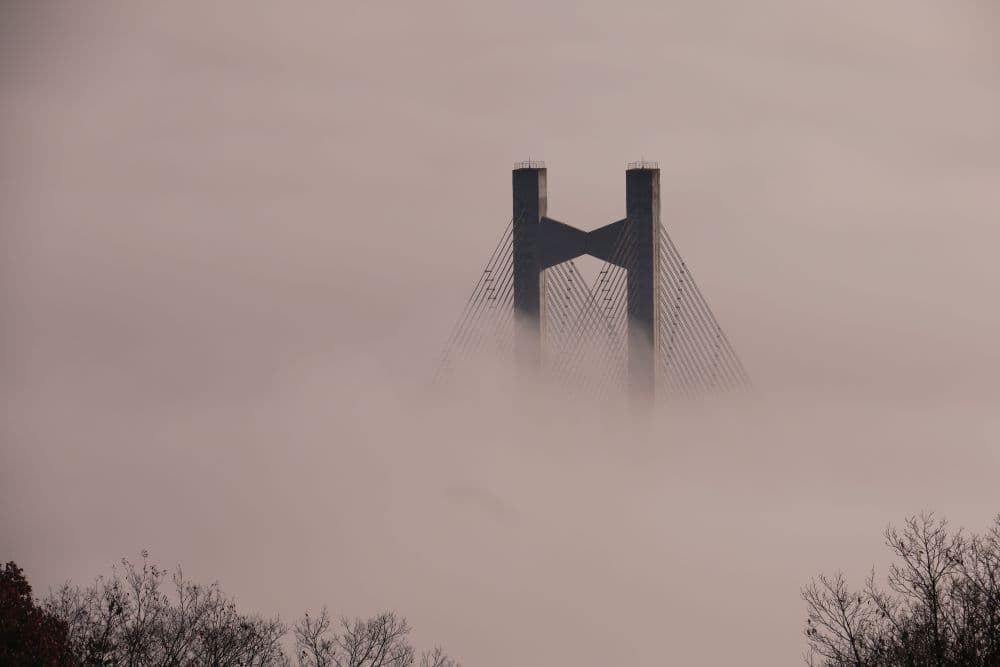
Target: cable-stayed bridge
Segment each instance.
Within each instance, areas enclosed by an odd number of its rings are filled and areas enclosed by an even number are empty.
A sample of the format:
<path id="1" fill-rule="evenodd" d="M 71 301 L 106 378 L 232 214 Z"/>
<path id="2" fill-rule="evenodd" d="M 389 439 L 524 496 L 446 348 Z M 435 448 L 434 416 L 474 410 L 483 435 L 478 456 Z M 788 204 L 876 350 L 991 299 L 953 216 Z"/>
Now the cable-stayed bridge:
<path id="1" fill-rule="evenodd" d="M 637 397 L 686 397 L 737 390 L 749 386 L 749 377 L 660 219 L 659 170 L 655 163 L 629 163 L 626 172 L 626 217 L 588 233 L 547 216 L 546 167 L 540 162 L 517 163 L 512 173 L 513 215 L 488 260 L 456 326 L 442 358 L 438 374 L 445 374 L 473 356 L 488 355 L 538 369 L 565 382 L 567 390 L 601 395 L 624 390 Z M 585 279 L 574 260 L 585 254 L 604 261 L 592 284 Z"/>

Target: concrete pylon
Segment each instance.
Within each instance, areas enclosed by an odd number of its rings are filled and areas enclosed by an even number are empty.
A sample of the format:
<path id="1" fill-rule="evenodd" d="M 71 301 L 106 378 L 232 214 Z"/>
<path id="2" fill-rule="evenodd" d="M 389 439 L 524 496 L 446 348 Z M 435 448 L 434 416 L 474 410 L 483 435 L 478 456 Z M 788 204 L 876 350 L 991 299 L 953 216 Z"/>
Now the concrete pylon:
<path id="1" fill-rule="evenodd" d="M 513 303 L 515 323 L 515 356 L 517 363 L 526 367 L 541 367 L 541 355 L 542 315 L 544 311 L 544 277 L 539 239 L 539 226 L 547 211 L 546 169 L 538 163 L 527 162 L 516 165 L 512 173 L 513 209 L 512 235 L 513 245 Z"/>
<path id="2" fill-rule="evenodd" d="M 627 262 L 628 362 L 628 390 L 635 397 L 653 397 L 655 390 L 657 303 L 660 215 L 660 172 L 658 168 L 643 165 L 626 170 L 626 211 L 628 242 Z"/>
<path id="3" fill-rule="evenodd" d="M 590 255 L 626 269 L 627 275 L 628 354 L 628 388 L 633 397 L 652 399 L 655 389 L 658 262 L 660 219 L 660 170 L 650 163 L 634 163 L 626 171 L 626 218 L 587 233 L 547 217 L 546 168 L 539 163 L 518 163 L 512 173 L 513 208 L 513 305 L 516 324 L 515 339 L 515 356 L 519 364 L 536 368 L 541 365 L 545 283 L 544 269 L 584 254 Z"/>

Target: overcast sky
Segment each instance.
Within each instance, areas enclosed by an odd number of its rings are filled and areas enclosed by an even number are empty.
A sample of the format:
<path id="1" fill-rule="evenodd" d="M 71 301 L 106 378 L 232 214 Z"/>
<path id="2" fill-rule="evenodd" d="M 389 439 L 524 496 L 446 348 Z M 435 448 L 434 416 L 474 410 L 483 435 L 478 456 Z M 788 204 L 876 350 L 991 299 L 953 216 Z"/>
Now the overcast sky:
<path id="1" fill-rule="evenodd" d="M 879 530 L 911 513 L 931 508 L 976 531 L 1000 510 L 999 309 L 1000 262 L 1000 15 L 994 0 L 755 0 L 371 2 L 4 3 L 0 12 L 0 402 L 4 405 L 0 467 L 0 558 L 18 560 L 40 592 L 66 578 L 89 581 L 118 558 L 148 547 L 159 562 L 220 583 L 249 608 L 290 618 L 326 602 L 335 614 L 368 614 L 390 606 L 410 617 L 422 644 L 440 642 L 469 666 L 795 664 L 804 647 L 799 589 L 815 573 L 843 568 L 856 583 L 885 556 Z M 757 394 L 741 404 L 688 407 L 637 425 L 617 406 L 571 405 L 543 390 L 518 407 L 488 372 L 459 394 L 427 395 L 423 381 L 510 214 L 510 165 L 530 157 L 548 163 L 549 215 L 588 230 L 623 216 L 625 162 L 644 158 L 661 164 L 663 220 L 756 383 Z"/>

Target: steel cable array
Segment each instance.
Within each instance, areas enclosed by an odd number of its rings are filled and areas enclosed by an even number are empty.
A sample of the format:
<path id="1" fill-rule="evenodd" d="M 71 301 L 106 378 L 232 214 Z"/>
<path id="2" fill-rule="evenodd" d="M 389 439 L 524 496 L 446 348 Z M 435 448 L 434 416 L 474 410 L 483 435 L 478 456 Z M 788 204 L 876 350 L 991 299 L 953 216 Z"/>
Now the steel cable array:
<path id="1" fill-rule="evenodd" d="M 607 395 L 625 388 L 628 362 L 628 284 L 626 268 L 636 256 L 631 230 L 624 228 L 608 261 L 603 264 L 592 287 L 572 260 L 546 269 L 543 282 L 542 321 L 543 368 L 572 394 Z M 655 335 L 658 395 L 671 399 L 749 387 L 749 377 L 689 271 L 674 242 L 662 227 L 658 227 Z M 513 313 L 513 236 L 510 222 L 490 257 L 452 333 L 438 367 L 438 378 L 464 359 L 478 355 L 488 355 L 513 361 L 514 318 Z"/>
<path id="2" fill-rule="evenodd" d="M 513 220 L 511 220 L 493 251 L 475 286 L 440 358 L 435 379 L 439 380 L 463 360 L 471 356 L 490 353 L 511 355 L 513 347 L 513 264 L 512 260 L 513 238 Z"/>
<path id="3" fill-rule="evenodd" d="M 687 395 L 744 388 L 749 386 L 749 377 L 703 296 L 675 245 L 664 228 L 659 228 L 659 265 L 657 345 L 660 375 L 666 388 Z"/>

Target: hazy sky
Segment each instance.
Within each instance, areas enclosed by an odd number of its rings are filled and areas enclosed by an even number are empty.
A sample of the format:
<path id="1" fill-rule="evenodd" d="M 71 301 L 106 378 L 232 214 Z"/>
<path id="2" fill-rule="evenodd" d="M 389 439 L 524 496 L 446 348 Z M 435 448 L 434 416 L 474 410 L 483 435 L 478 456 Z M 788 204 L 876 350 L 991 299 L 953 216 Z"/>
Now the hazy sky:
<path id="1" fill-rule="evenodd" d="M 0 11 L 0 430 L 0 558 L 18 560 L 40 592 L 66 578 L 89 581 L 118 558 L 148 547 L 158 561 L 222 583 L 244 606 L 289 618 L 325 603 L 337 614 L 367 614 L 391 606 L 410 617 L 422 644 L 440 642 L 468 666 L 796 664 L 802 649 L 800 588 L 812 574 L 842 567 L 855 582 L 884 557 L 880 528 L 913 512 L 932 508 L 977 531 L 1000 509 L 1000 384 L 1000 307 L 1000 13 L 994 0 L 534 2 L 332 2 L 325 3 L 203 2 L 4 3 Z M 569 404 L 541 389 L 526 409 L 488 378 L 453 395 L 428 396 L 422 382 L 510 213 L 510 164 L 530 157 L 548 162 L 550 214 L 587 230 L 623 216 L 625 162 L 658 159 L 662 170 L 663 218 L 758 387 L 745 404 L 679 409 L 649 423 L 629 423 L 627 411 Z"/>

